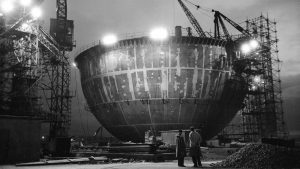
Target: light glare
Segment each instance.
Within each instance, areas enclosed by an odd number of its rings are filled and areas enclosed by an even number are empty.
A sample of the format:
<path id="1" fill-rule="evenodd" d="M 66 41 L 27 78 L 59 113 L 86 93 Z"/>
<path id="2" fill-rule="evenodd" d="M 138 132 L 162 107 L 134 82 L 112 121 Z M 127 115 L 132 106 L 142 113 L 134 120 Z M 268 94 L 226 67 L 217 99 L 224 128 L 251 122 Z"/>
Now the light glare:
<path id="1" fill-rule="evenodd" d="M 40 8 L 38 7 L 34 7 L 33 9 L 32 7 L 31 14 L 34 19 L 35 19 L 39 18 L 42 14 L 42 12 Z"/>
<path id="2" fill-rule="evenodd" d="M 20 0 L 20 4 L 23 6 L 28 7 L 31 3 L 33 1 L 29 0 Z"/>
<path id="3" fill-rule="evenodd" d="M 247 44 L 243 44 L 241 47 L 242 52 L 245 54 L 249 53 L 251 49 L 251 47 Z"/>
<path id="4" fill-rule="evenodd" d="M 253 80 L 254 82 L 258 84 L 259 82 L 260 84 L 261 80 L 260 76 L 255 76 Z"/>
<path id="5" fill-rule="evenodd" d="M 26 23 L 23 23 L 21 26 L 21 28 L 23 31 L 29 29 L 30 26 Z"/>
<path id="6" fill-rule="evenodd" d="M 102 43 L 105 45 L 111 45 L 117 42 L 117 37 L 115 35 L 111 34 L 107 35 L 102 38 Z"/>
<path id="7" fill-rule="evenodd" d="M 13 7 L 13 2 L 10 0 L 5 0 L 7 1 L 3 1 L 1 4 L 1 8 L 5 14 L 6 13 L 7 13 L 13 10 L 14 6 Z"/>
<path id="8" fill-rule="evenodd" d="M 76 68 L 77 68 L 77 64 L 74 62 L 72 62 L 72 66 Z"/>
<path id="9" fill-rule="evenodd" d="M 255 39 L 252 39 L 249 44 L 250 44 L 251 48 L 254 49 L 258 48 L 259 44 L 258 41 L 254 40 Z"/>
<path id="10" fill-rule="evenodd" d="M 168 33 L 166 29 L 164 28 L 157 28 L 153 29 L 150 33 L 150 38 L 152 38 L 154 40 L 164 40 L 168 37 Z"/>
<path id="11" fill-rule="evenodd" d="M 254 91 L 257 90 L 257 86 L 253 85 L 252 85 L 251 89 Z"/>

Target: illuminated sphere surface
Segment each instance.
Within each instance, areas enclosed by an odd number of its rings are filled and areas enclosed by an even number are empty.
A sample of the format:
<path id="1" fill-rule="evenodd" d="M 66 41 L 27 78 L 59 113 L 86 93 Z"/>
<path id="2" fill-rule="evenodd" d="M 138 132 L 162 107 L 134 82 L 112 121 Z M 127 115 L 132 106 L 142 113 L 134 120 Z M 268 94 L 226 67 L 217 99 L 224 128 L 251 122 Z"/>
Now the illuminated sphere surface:
<path id="1" fill-rule="evenodd" d="M 202 128 L 202 134 L 205 139 L 209 139 L 221 131 L 232 119 L 237 112 L 241 108 L 245 93 L 245 86 L 243 81 L 232 77 L 232 59 L 234 51 L 229 47 L 226 46 L 227 42 L 209 38 L 187 37 L 176 37 L 170 36 L 166 41 L 154 41 L 150 38 L 146 37 L 122 40 L 109 47 L 100 44 L 90 48 L 80 53 L 75 60 L 80 71 L 82 88 L 89 107 L 91 111 L 100 123 L 112 134 L 121 140 L 126 141 L 142 142 L 144 140 L 146 131 L 151 130 L 156 132 L 169 130 L 188 129 L 192 126 L 196 128 Z"/>

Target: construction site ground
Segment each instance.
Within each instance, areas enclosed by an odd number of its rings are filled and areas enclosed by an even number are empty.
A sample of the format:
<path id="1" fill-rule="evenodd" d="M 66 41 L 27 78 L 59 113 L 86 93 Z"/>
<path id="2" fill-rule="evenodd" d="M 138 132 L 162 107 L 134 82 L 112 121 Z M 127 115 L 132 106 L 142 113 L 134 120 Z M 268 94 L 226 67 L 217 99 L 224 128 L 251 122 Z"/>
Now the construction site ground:
<path id="1" fill-rule="evenodd" d="M 1 166 L 0 164 L 0 169 L 161 169 L 166 169 L 183 168 L 177 166 L 177 160 L 166 160 L 163 162 L 148 162 L 144 160 L 137 160 L 135 161 L 122 163 L 122 162 L 103 163 L 99 161 L 95 164 L 88 163 L 74 164 L 65 164 L 47 165 L 27 166 L 5 165 Z M 232 153 L 231 151 L 236 150 L 234 149 L 228 148 L 230 149 L 224 148 L 220 149 L 216 148 L 217 149 L 210 149 L 210 151 L 203 151 L 204 159 L 200 160 L 202 161 L 203 168 L 215 168 L 211 166 L 211 164 L 219 162 L 225 159 L 228 155 Z M 193 163 L 191 157 L 185 157 L 185 168 L 194 168 Z"/>
<path id="2" fill-rule="evenodd" d="M 202 164 L 204 168 L 251 168 L 256 169 L 279 168 L 300 168 L 300 149 L 297 147 L 291 148 L 267 144 L 255 143 L 248 144 L 241 148 L 237 149 L 217 148 L 218 149 L 213 148 L 203 152 Z M 183 168 L 177 166 L 177 160 L 169 160 L 165 159 L 160 162 L 150 162 L 146 160 L 135 159 L 117 158 L 97 157 L 92 156 L 88 157 L 80 157 L 76 159 L 71 159 L 67 158 L 59 160 L 48 160 L 43 159 L 39 162 L 27 163 L 20 163 L 16 165 L 6 165 L 0 166 L 0 169 L 49 169 L 47 168 L 56 169 L 157 169 L 161 168 L 164 169 Z M 194 168 L 191 157 L 185 157 L 185 168 Z M 66 162 L 72 162 L 70 163 L 64 163 Z"/>
<path id="3" fill-rule="evenodd" d="M 177 162 L 175 159 L 174 161 L 158 162 L 141 162 L 125 163 L 121 163 L 101 164 L 75 164 L 59 165 L 55 165 L 35 166 L 18 166 L 10 165 L 0 166 L 0 169 L 167 169 L 182 168 L 184 167 L 179 167 L 177 166 Z M 203 168 L 215 168 L 210 166 L 213 163 L 220 162 L 218 161 L 204 161 L 203 163 L 202 161 Z M 188 158 L 185 162 L 185 168 L 194 168 L 193 165 L 192 161 Z"/>

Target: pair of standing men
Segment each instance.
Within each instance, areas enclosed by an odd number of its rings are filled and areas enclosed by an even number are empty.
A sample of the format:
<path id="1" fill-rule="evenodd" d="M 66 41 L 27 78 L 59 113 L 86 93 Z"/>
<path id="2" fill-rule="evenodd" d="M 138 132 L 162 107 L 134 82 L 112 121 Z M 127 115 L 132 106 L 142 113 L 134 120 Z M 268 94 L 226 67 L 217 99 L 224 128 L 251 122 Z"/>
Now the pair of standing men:
<path id="1" fill-rule="evenodd" d="M 201 152 L 200 148 L 200 144 L 202 140 L 201 135 L 195 131 L 194 127 L 191 127 L 190 130 L 191 130 L 189 134 L 190 148 L 190 155 L 192 158 L 194 165 L 194 167 L 202 167 L 201 161 L 200 160 Z M 186 149 L 185 142 L 182 135 L 182 130 L 179 130 L 179 134 L 177 135 L 176 142 L 176 156 L 178 159 L 178 166 L 183 167 L 184 167 L 184 158 L 186 155 Z"/>

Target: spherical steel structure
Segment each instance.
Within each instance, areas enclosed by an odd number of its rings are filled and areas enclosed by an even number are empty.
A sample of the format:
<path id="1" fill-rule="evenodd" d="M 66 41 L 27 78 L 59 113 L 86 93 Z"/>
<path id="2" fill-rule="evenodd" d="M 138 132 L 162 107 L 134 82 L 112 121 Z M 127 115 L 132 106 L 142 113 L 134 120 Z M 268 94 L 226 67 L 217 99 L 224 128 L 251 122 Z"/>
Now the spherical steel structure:
<path id="1" fill-rule="evenodd" d="M 187 129 L 191 126 L 202 129 L 203 138 L 208 139 L 214 136 L 224 128 L 230 121 L 241 107 L 245 96 L 245 82 L 239 78 L 233 77 L 232 63 L 235 57 L 235 52 L 231 46 L 226 41 L 209 38 L 189 37 L 182 36 L 178 37 L 170 36 L 166 41 L 153 41 L 147 37 L 143 37 L 123 40 L 116 43 L 115 45 L 107 47 L 100 44 L 92 47 L 82 52 L 76 57 L 75 61 L 80 71 L 82 88 L 86 99 L 91 111 L 102 125 L 112 134 L 121 140 L 126 141 L 142 142 L 145 137 L 145 131 L 149 130 L 156 131 L 161 131 L 183 129 Z"/>

